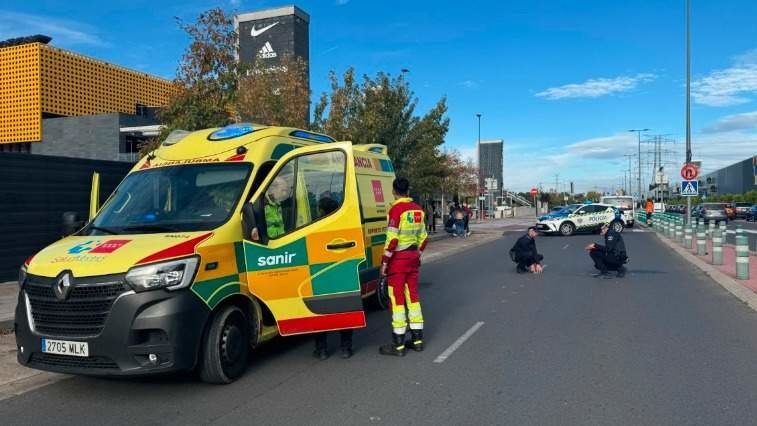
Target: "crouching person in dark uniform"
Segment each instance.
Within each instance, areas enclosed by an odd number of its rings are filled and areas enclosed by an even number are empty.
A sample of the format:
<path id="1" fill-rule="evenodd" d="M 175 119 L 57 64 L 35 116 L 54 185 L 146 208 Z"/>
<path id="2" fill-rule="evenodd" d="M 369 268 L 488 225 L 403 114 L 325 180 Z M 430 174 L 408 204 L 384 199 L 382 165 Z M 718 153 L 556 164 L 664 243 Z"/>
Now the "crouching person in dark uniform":
<path id="1" fill-rule="evenodd" d="M 535 227 L 529 227 L 526 234 L 519 238 L 512 249 L 512 255 L 513 259 L 517 264 L 517 272 L 520 273 L 530 272 L 535 273 L 540 273 L 544 270 L 540 264 L 544 257 L 536 251 L 535 239 L 538 234 Z"/>
<path id="2" fill-rule="evenodd" d="M 627 262 L 627 256 L 624 242 L 620 233 L 610 229 L 609 224 L 606 223 L 601 226 L 601 234 L 605 239 L 605 246 L 593 243 L 585 247 L 594 263 L 595 267 L 599 272 L 594 277 L 605 277 L 610 278 L 609 271 L 617 271 L 617 277 L 621 278 L 625 275 L 626 269 L 623 265 Z"/>

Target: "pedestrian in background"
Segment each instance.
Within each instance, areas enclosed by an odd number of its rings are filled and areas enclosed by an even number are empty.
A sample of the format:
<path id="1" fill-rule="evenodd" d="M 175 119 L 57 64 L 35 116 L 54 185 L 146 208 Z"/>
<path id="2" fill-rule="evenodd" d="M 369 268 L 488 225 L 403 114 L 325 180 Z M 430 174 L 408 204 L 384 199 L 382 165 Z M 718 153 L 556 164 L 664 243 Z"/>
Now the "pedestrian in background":
<path id="1" fill-rule="evenodd" d="M 651 225 L 652 223 L 652 219 L 654 208 L 654 204 L 651 198 L 647 198 L 645 207 L 646 215 L 646 221 L 647 225 Z"/>
<path id="2" fill-rule="evenodd" d="M 427 204 L 427 207 L 425 212 L 426 216 L 425 216 L 427 224 L 427 232 L 432 233 L 436 233 L 436 225 L 435 206 L 435 202 L 432 201 Z"/>
<path id="3" fill-rule="evenodd" d="M 466 237 L 470 235 L 471 233 L 469 227 L 469 223 L 470 219 L 472 216 L 473 212 L 468 203 L 464 203 L 463 205 L 463 209 L 465 213 L 464 224 L 464 229 L 465 235 Z"/>

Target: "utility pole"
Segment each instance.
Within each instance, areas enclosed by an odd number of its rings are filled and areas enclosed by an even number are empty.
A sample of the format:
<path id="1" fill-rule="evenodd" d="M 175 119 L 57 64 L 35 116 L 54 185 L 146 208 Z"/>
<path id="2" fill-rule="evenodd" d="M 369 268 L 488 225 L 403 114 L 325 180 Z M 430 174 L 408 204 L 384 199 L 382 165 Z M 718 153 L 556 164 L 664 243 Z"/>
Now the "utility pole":
<path id="1" fill-rule="evenodd" d="M 651 130 L 647 128 L 642 129 L 632 129 L 628 132 L 637 132 L 638 150 L 638 166 L 637 187 L 638 193 L 637 195 L 641 206 L 642 193 L 641 178 L 641 133 L 649 131 Z"/>
<path id="2" fill-rule="evenodd" d="M 690 104 L 690 83 L 691 77 L 690 73 L 691 69 L 690 16 L 690 0 L 686 0 L 686 164 L 691 163 L 692 159 L 691 142 Z M 691 220 L 691 197 L 687 197 L 686 224 L 689 224 Z"/>
<path id="3" fill-rule="evenodd" d="M 626 154 L 624 155 L 628 160 L 628 167 L 627 171 L 628 175 L 628 186 L 627 191 L 628 189 L 628 195 L 632 195 L 632 191 L 631 187 L 632 187 L 631 183 L 632 169 L 631 164 L 631 160 L 634 155 L 632 154 Z M 624 190 L 626 189 L 624 185 Z"/>

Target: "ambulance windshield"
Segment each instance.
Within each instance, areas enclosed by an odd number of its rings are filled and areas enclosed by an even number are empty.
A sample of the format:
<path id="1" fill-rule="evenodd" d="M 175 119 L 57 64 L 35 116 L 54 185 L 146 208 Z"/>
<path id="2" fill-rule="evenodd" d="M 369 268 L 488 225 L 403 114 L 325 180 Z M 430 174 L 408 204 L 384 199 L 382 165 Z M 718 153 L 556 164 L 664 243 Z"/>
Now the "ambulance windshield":
<path id="1" fill-rule="evenodd" d="M 154 233 L 202 231 L 216 228 L 226 222 L 240 199 L 251 170 L 251 164 L 202 164 L 158 168 L 136 172 L 127 176 L 91 224 L 82 231 L 84 235 L 137 234 Z"/>

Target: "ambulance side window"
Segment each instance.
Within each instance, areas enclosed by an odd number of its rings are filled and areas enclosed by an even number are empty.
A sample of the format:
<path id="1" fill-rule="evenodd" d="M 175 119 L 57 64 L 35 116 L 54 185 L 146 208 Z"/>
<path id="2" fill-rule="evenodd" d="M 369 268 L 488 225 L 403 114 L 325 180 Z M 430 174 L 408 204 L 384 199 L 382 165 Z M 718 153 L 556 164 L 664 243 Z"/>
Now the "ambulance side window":
<path id="1" fill-rule="evenodd" d="M 344 201 L 346 157 L 342 151 L 332 151 L 303 155 L 290 160 L 278 173 L 264 193 L 265 218 L 268 238 L 277 239 L 323 218 L 338 210 Z"/>

